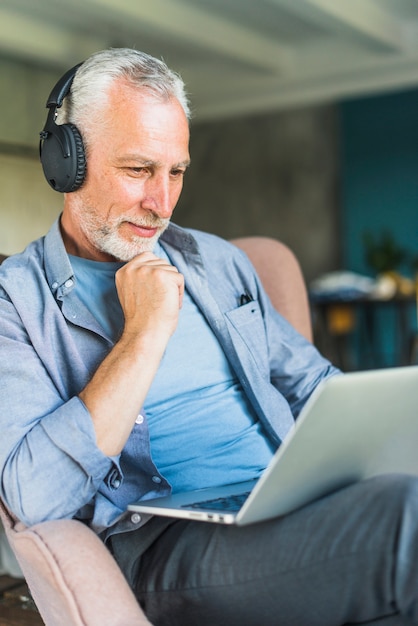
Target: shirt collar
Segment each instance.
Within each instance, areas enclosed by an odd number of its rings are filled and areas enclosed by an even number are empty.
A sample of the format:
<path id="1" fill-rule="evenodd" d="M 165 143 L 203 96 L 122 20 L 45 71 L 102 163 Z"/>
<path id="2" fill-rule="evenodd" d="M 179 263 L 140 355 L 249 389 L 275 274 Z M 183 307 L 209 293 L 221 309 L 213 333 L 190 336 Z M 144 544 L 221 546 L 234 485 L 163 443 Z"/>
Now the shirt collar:
<path id="1" fill-rule="evenodd" d="M 48 283 L 53 293 L 58 293 L 65 295 L 74 288 L 74 273 L 65 248 L 60 229 L 60 218 L 59 216 L 48 232 L 45 237 L 44 251 L 45 255 L 45 271 Z"/>

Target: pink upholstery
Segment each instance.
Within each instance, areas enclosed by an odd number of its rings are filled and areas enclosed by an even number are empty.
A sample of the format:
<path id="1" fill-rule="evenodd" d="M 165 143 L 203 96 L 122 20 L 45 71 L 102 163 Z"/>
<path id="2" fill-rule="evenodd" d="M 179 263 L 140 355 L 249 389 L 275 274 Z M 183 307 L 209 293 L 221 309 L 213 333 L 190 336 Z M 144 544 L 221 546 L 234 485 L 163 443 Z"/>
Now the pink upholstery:
<path id="1" fill-rule="evenodd" d="M 290 248 L 278 240 L 266 237 L 254 237 L 233 238 L 232 242 L 246 253 L 256 268 L 264 287 L 269 295 L 274 306 L 297 330 L 309 340 L 312 341 L 312 326 L 307 291 L 305 283 L 299 263 Z"/>
<path id="2" fill-rule="evenodd" d="M 8 539 L 17 558 L 42 618 L 47 626 L 142 626 L 149 624 L 116 563 L 103 544 L 89 528 L 76 520 L 64 520 L 45 522 L 26 529 L 20 522 L 15 523 L 0 502 L 0 514 Z"/>
<path id="3" fill-rule="evenodd" d="M 15 554 L 46 626 L 138 626 L 149 624 L 138 605 L 116 563 L 101 542 L 89 528 L 74 520 L 63 520 L 46 522 L 27 528 L 12 518 L 4 506 L 0 506 L 0 514 L 9 541 Z M 299 266 L 292 252 L 286 246 L 272 239 L 259 237 L 235 239 L 234 243 L 246 252 L 258 270 L 261 278 L 277 309 L 310 340 L 312 335 L 306 289 Z"/>

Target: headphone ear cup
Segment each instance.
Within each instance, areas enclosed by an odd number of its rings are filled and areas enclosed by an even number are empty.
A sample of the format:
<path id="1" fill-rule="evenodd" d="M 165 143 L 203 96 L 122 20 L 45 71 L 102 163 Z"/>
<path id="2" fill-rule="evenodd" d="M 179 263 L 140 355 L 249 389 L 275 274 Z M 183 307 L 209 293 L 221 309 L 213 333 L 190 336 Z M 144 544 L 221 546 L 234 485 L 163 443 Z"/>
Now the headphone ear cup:
<path id="1" fill-rule="evenodd" d="M 44 173 L 47 180 L 50 185 L 54 190 L 64 193 L 72 192 L 78 189 L 84 181 L 86 173 L 86 160 L 83 142 L 81 135 L 77 128 L 74 124 L 69 123 L 60 125 L 54 124 L 53 130 L 51 129 L 42 143 L 41 152 L 41 161 Z M 68 146 L 68 154 L 63 150 L 63 146 Z"/>
<path id="2" fill-rule="evenodd" d="M 74 181 L 72 187 L 69 191 L 74 191 L 79 188 L 83 184 L 86 174 L 86 158 L 84 145 L 82 137 L 77 127 L 71 123 L 66 124 L 66 128 L 71 129 L 72 134 L 74 141 L 75 148 L 74 157 L 76 161 L 76 164 L 74 176 Z"/>

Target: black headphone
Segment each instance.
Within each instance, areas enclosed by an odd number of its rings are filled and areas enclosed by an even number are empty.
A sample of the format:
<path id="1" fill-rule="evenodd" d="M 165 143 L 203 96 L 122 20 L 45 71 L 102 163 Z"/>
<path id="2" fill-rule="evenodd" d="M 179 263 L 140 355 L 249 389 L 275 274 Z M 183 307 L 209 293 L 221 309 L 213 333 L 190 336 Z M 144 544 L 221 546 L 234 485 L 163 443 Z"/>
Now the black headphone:
<path id="1" fill-rule="evenodd" d="M 44 128 L 40 133 L 40 141 L 39 150 L 43 171 L 48 182 L 53 189 L 62 193 L 75 191 L 82 185 L 86 174 L 86 157 L 82 137 L 76 126 L 70 123 L 60 125 L 55 122 L 57 109 L 61 107 L 65 96 L 69 93 L 75 74 L 81 63 L 79 63 L 65 73 L 52 90 L 46 104 L 49 111 Z"/>

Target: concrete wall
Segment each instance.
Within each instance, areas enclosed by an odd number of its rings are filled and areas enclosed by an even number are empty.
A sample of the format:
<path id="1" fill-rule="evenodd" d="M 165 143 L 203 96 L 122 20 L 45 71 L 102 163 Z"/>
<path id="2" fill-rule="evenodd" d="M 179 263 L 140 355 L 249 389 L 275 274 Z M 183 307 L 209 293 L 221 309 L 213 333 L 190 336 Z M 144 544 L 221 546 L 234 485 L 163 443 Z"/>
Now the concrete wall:
<path id="1" fill-rule="evenodd" d="M 26 244 L 45 233 L 58 214 L 62 205 L 62 196 L 51 190 L 44 179 L 38 159 L 30 157 L 0 154 L 0 254 L 10 254 L 22 250 Z"/>
<path id="2" fill-rule="evenodd" d="M 227 238 L 253 234 L 277 237 L 292 247 L 300 259 L 305 276 L 309 280 L 321 273 L 339 267 L 340 257 L 339 212 L 339 137 L 338 108 L 330 106 L 320 107 L 212 123 L 192 125 L 191 153 L 192 165 L 186 176 L 184 190 L 174 217 L 177 223 L 213 232 Z"/>
<path id="3" fill-rule="evenodd" d="M 45 102 L 56 79 L 56 73 L 5 60 L 0 60 L 1 107 L 0 126 L 0 254 L 10 254 L 21 250 L 25 245 L 45 232 L 58 214 L 62 204 L 62 197 L 51 189 L 44 180 L 38 157 L 39 132 L 42 128 L 46 117 Z"/>
<path id="4" fill-rule="evenodd" d="M 43 126 L 46 116 L 47 109 L 45 107 L 46 100 L 58 76 L 56 72 L 44 70 L 37 67 L 0 58 L 0 78 L 1 100 L 0 133 L 0 143 L 36 148 L 39 136 L 39 132 Z"/>

